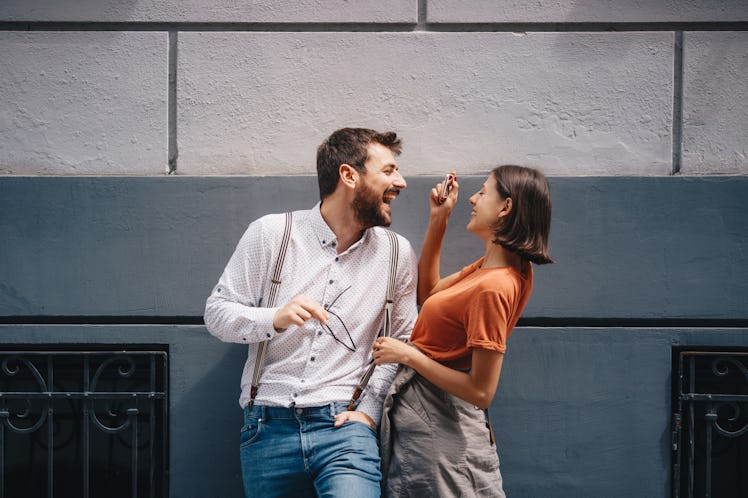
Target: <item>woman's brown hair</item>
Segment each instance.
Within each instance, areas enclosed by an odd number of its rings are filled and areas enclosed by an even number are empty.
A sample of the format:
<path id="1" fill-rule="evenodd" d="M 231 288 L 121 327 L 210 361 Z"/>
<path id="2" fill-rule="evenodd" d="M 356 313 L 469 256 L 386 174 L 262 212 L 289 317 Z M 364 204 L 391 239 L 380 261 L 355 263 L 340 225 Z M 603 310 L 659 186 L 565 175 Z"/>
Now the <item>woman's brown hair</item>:
<path id="1" fill-rule="evenodd" d="M 512 208 L 509 214 L 501 218 L 494 227 L 494 242 L 536 264 L 554 263 L 548 252 L 548 240 L 550 229 L 552 208 L 550 188 L 546 177 L 540 172 L 531 168 L 513 165 L 502 165 L 492 171 L 498 192 L 503 200 L 508 197 L 512 199 Z"/>

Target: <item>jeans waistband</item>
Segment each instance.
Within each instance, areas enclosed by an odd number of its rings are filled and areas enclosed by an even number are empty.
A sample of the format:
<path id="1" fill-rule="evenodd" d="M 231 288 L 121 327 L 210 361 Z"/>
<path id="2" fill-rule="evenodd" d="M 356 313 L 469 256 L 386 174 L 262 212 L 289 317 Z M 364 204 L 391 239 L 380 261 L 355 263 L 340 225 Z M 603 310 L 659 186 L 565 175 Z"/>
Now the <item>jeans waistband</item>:
<path id="1" fill-rule="evenodd" d="M 348 402 L 333 402 L 326 405 L 311 407 L 299 407 L 295 406 L 285 407 L 254 405 L 251 410 L 247 407 L 244 408 L 245 415 L 250 415 L 261 418 L 264 420 L 277 419 L 320 418 L 318 417 L 332 418 L 339 413 L 347 410 Z"/>

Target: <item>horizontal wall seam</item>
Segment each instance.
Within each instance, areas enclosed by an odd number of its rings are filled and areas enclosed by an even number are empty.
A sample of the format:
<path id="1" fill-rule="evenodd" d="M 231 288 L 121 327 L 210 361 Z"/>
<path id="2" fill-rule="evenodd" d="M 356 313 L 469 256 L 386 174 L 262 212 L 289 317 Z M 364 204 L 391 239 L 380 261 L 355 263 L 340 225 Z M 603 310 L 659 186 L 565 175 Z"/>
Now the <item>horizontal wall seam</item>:
<path id="1" fill-rule="evenodd" d="M 532 327 L 563 328 L 672 328 L 686 328 L 748 328 L 748 318 L 598 318 L 576 317 L 528 317 L 519 319 L 517 326 Z"/>
<path id="2" fill-rule="evenodd" d="M 72 22 L 52 21 L 46 22 L 2 21 L 0 25 L 0 30 L 13 31 L 186 31 L 229 32 L 233 31 L 286 32 L 397 32 L 420 31 L 447 32 L 630 32 L 653 31 L 748 31 L 748 22 L 616 22 L 610 23 L 590 22 L 561 23 L 557 22 L 532 22 L 510 23 L 501 22 L 475 23 L 444 23 L 422 22 L 405 23 L 357 22 L 169 22 Z"/>
<path id="3" fill-rule="evenodd" d="M 748 318 L 610 318 L 528 317 L 519 319 L 517 327 L 572 328 L 708 328 L 748 328 Z M 204 325 L 203 316 L 103 316 L 59 315 L 57 316 L 10 316 L 0 317 L 0 325 Z"/>
<path id="4" fill-rule="evenodd" d="M 203 316 L 100 316 L 96 315 L 92 316 L 54 315 L 56 316 L 12 316 L 0 317 L 0 325 L 204 325 Z"/>

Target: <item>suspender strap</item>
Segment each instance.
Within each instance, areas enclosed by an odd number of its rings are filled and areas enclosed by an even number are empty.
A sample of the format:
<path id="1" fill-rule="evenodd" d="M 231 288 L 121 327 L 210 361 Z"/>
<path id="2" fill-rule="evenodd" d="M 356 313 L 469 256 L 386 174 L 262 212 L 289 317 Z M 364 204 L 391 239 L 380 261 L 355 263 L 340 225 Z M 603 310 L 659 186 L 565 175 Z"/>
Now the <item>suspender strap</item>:
<path id="1" fill-rule="evenodd" d="M 397 237 L 394 232 L 387 230 L 387 234 L 390 242 L 390 265 L 389 269 L 387 293 L 384 308 L 384 324 L 378 335 L 384 337 L 391 337 L 391 322 L 393 305 L 394 299 L 396 275 L 399 253 L 399 243 Z M 372 358 L 367 365 L 366 369 L 353 393 L 352 397 L 347 408 L 349 410 L 354 410 L 363 391 L 367 386 L 376 366 Z"/>
<path id="2" fill-rule="evenodd" d="M 267 302 L 267 307 L 273 307 L 277 297 L 278 289 L 281 283 L 281 273 L 289 243 L 292 223 L 292 213 L 288 212 L 285 215 L 285 226 L 281 244 L 271 279 L 269 295 Z M 269 341 L 265 340 L 259 343 L 254 368 L 250 392 L 250 400 L 248 406 L 250 410 L 253 406 L 258 390 L 260 374 L 264 364 L 266 349 Z"/>

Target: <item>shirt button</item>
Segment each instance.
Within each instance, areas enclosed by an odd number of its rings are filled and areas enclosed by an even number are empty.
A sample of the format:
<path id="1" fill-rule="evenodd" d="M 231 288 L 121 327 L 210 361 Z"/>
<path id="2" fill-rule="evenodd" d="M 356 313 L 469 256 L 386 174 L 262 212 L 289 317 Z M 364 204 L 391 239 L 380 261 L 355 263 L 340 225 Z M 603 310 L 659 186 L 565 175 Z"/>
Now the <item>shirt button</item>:
<path id="1" fill-rule="evenodd" d="M 313 362 L 315 361 L 315 357 L 313 356 L 309 359 Z"/>
<path id="2" fill-rule="evenodd" d="M 271 334 L 270 333 L 266 333 L 266 335 L 269 339 L 271 336 Z"/>
<path id="3" fill-rule="evenodd" d="M 329 284 L 333 284 L 334 282 L 334 280 L 329 280 Z"/>
<path id="4" fill-rule="evenodd" d="M 322 330 L 318 330 L 317 333 L 318 336 L 321 336 L 323 332 Z"/>
<path id="5" fill-rule="evenodd" d="M 301 381 L 301 383 L 305 383 L 305 379 L 301 379 L 300 383 Z"/>
<path id="6" fill-rule="evenodd" d="M 292 395 L 294 398 L 298 396 L 298 394 L 297 393 L 293 393 Z"/>
<path id="7" fill-rule="evenodd" d="M 336 242 L 332 242 L 332 247 L 336 247 L 337 243 L 336 245 Z"/>
<path id="8" fill-rule="evenodd" d="M 324 240 L 322 240 L 322 244 L 325 244 L 327 242 Z"/>
<path id="9" fill-rule="evenodd" d="M 336 257 L 335 260 L 337 263 L 339 261 L 339 257 Z"/>

